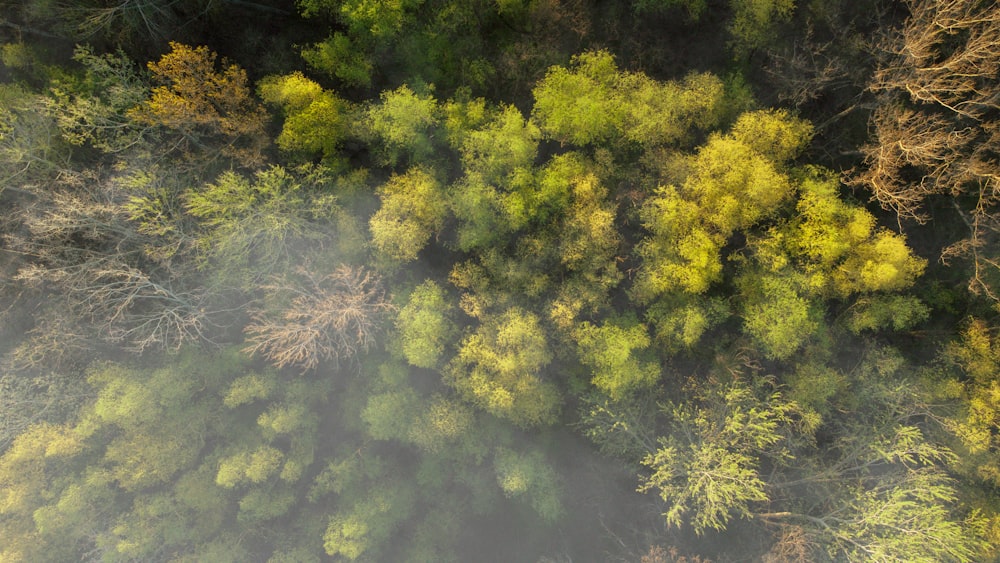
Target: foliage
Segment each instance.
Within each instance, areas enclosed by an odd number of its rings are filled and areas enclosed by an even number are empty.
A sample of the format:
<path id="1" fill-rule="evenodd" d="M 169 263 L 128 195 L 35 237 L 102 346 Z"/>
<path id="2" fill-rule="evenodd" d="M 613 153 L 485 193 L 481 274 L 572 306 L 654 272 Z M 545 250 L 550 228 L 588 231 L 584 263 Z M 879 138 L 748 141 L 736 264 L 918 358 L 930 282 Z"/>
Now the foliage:
<path id="1" fill-rule="evenodd" d="M 591 369 L 593 374 L 592 383 L 600 390 L 614 400 L 621 400 L 629 393 L 655 385 L 660 376 L 660 369 L 656 362 L 641 358 L 643 353 L 651 344 L 646 327 L 635 320 L 635 319 L 610 320 L 598 327 L 587 322 L 581 323 L 574 333 L 580 352 L 581 361 Z"/>
<path id="2" fill-rule="evenodd" d="M 494 462 L 498 482 L 506 497 L 530 496 L 532 506 L 545 521 L 553 522 L 561 515 L 562 509 L 555 474 L 545 463 L 540 452 L 521 453 L 507 449 L 500 449 L 496 454 Z"/>
<path id="3" fill-rule="evenodd" d="M 265 77 L 258 85 L 260 96 L 266 102 L 281 107 L 285 120 L 281 132 L 275 140 L 279 149 L 308 156 L 320 154 L 329 162 L 336 158 L 344 138 L 348 136 L 351 122 L 348 115 L 349 105 L 334 93 L 323 89 L 315 82 L 298 73 L 286 75 Z"/>
<path id="4" fill-rule="evenodd" d="M 372 80 L 373 63 L 350 37 L 340 32 L 335 32 L 329 38 L 302 51 L 302 56 L 312 67 L 332 75 L 348 85 L 366 86 L 370 84 Z"/>
<path id="5" fill-rule="evenodd" d="M 439 183 L 430 172 L 419 169 L 412 169 L 405 174 L 394 176 L 378 190 L 382 200 L 382 206 L 369 221 L 372 237 L 372 242 L 379 254 L 393 261 L 406 262 L 414 260 L 436 231 L 441 229 L 447 213 L 446 203 Z"/>
<path id="6" fill-rule="evenodd" d="M 308 25 L 274 2 L 189 0 L 0 0 L 0 27 L 16 42 L 0 44 L 0 553 L 3 561 L 421 561 L 606 559 L 610 560 L 985 561 L 996 557 L 1000 535 L 995 294 L 996 20 L 990 2 L 704 0 L 301 0 L 296 7 Z M 70 47 L 63 39 L 93 32 L 94 46 Z M 866 188 L 884 210 L 856 200 Z M 766 107 L 775 101 L 795 103 L 796 112 Z M 944 246 L 945 264 L 926 261 Z M 971 294 L 955 282 L 968 272 Z"/>
<path id="7" fill-rule="evenodd" d="M 744 329 L 758 341 L 766 356 L 777 359 L 789 358 L 820 326 L 819 315 L 810 301 L 802 296 L 801 281 L 792 278 L 747 275 L 738 281 L 745 299 L 743 315 L 744 319 Z"/>
<path id="8" fill-rule="evenodd" d="M 221 72 L 216 69 L 217 55 L 204 46 L 194 48 L 171 41 L 171 51 L 148 66 L 154 80 L 162 85 L 153 88 L 149 99 L 130 110 L 129 115 L 139 123 L 166 128 L 177 136 L 179 149 L 185 157 L 194 157 L 194 150 L 209 146 L 244 166 L 251 167 L 263 161 L 263 150 L 268 141 L 264 130 L 267 116 L 262 106 L 253 98 L 245 71 L 236 65 L 223 63 Z"/>
<path id="9" fill-rule="evenodd" d="M 269 275 L 288 270 L 304 245 L 329 239 L 330 224 L 338 211 L 333 194 L 323 192 L 328 181 L 326 170 L 321 167 L 304 166 L 292 172 L 276 165 L 256 173 L 253 180 L 232 171 L 223 173 L 216 182 L 199 189 L 189 189 L 185 195 L 185 206 L 188 213 L 202 222 L 203 229 L 198 241 L 206 266 L 210 265 L 221 280 L 252 288 Z"/>
<path id="10" fill-rule="evenodd" d="M 163 559 L 170 553 L 194 551 L 226 536 L 224 529 L 234 517 L 240 522 L 272 519 L 290 510 L 295 495 L 270 488 L 276 476 L 293 483 L 296 479 L 287 470 L 290 462 L 311 463 L 300 455 L 300 440 L 311 441 L 309 426 L 296 428 L 290 447 L 268 439 L 253 428 L 240 428 L 247 406 L 224 407 L 221 398 L 230 382 L 247 372 L 247 361 L 231 351 L 210 356 L 186 351 L 167 367 L 139 369 L 119 364 L 103 363 L 92 365 L 87 379 L 93 390 L 73 422 L 63 425 L 40 423 L 28 429 L 0 458 L 0 476 L 5 492 L 0 520 L 6 542 L 4 556 L 17 559 L 75 560 L 98 548 L 110 559 Z M 277 395 L 309 411 L 324 400 L 322 385 L 305 388 L 290 386 Z M 243 381 L 272 379 L 274 374 L 244 375 Z"/>
<path id="11" fill-rule="evenodd" d="M 734 515 L 746 518 L 754 515 L 751 506 L 769 500 L 761 470 L 761 457 L 765 455 L 780 458 L 784 456 L 783 433 L 788 431 L 798 406 L 785 400 L 779 392 L 768 390 L 766 380 L 757 390 L 738 380 L 723 387 L 710 390 L 703 406 L 674 406 L 670 411 L 671 423 L 677 429 L 667 438 L 661 438 L 656 451 L 646 456 L 641 463 L 653 471 L 642 479 L 641 492 L 655 491 L 666 504 L 665 518 L 668 525 L 677 526 L 688 519 L 696 533 L 700 534 L 709 529 L 723 529 Z"/>
<path id="12" fill-rule="evenodd" d="M 730 5 L 733 12 L 732 19 L 729 25 L 729 30 L 733 37 L 732 42 L 733 49 L 738 55 L 763 46 L 774 39 L 775 29 L 779 24 L 786 22 L 790 19 L 795 7 L 795 0 L 730 0 Z"/>
<path id="13" fill-rule="evenodd" d="M 493 415 L 507 419 L 519 426 L 534 426 L 553 422 L 558 411 L 558 394 L 554 386 L 543 378 L 542 370 L 552 359 L 550 348 L 537 316 L 523 309 L 512 308 L 494 317 L 487 317 L 476 331 L 463 339 L 457 356 L 448 369 L 447 379 L 464 397 Z"/>
<path id="14" fill-rule="evenodd" d="M 646 201 L 642 210 L 643 223 L 652 235 L 643 241 L 639 251 L 646 263 L 636 290 L 640 299 L 647 301 L 669 290 L 703 294 L 722 274 L 721 251 L 727 241 L 736 231 L 749 228 L 770 215 L 794 195 L 792 180 L 781 170 L 781 165 L 803 147 L 809 137 L 811 127 L 783 112 L 749 112 L 741 116 L 728 135 L 713 135 L 692 159 L 689 175 L 681 186 L 660 186 L 655 196 Z"/>
<path id="15" fill-rule="evenodd" d="M 535 99 L 533 115 L 544 133 L 561 142 L 583 145 L 622 138 L 642 144 L 670 144 L 682 139 L 693 128 L 706 128 L 717 124 L 721 117 L 723 89 L 720 79 L 708 74 L 692 74 L 682 82 L 657 82 L 640 73 L 620 72 L 612 55 L 606 51 L 584 52 L 573 58 L 572 68 L 552 67 L 533 91 Z"/>
<path id="16" fill-rule="evenodd" d="M 433 155 L 432 131 L 439 121 L 438 102 L 427 93 L 417 92 L 405 85 L 395 90 L 383 92 L 380 98 L 380 103 L 371 105 L 366 112 L 366 123 L 382 147 L 382 154 L 389 165 L 396 165 L 404 156 L 409 157 L 411 163 L 425 162 Z"/>
<path id="17" fill-rule="evenodd" d="M 453 341 L 456 334 L 456 327 L 452 318 L 455 308 L 442 288 L 432 280 L 427 280 L 412 292 L 406 305 L 401 308 L 397 320 L 397 324 L 402 342 L 403 353 L 409 363 L 418 367 L 431 368 L 439 366 L 447 346 Z"/>
<path id="18" fill-rule="evenodd" d="M 1000 483 L 1000 460 L 997 456 L 997 429 L 1000 425 L 1000 381 L 997 376 L 1000 359 L 1000 342 L 984 321 L 976 319 L 969 322 L 959 341 L 950 343 L 945 352 L 946 359 L 961 369 L 968 379 L 962 385 L 963 391 L 962 412 L 950 422 L 970 455 L 966 462 L 974 467 L 978 478 L 991 483 Z"/>
<path id="19" fill-rule="evenodd" d="M 78 46 L 73 58 L 85 67 L 84 75 L 78 84 L 71 82 L 53 87 L 48 110 L 55 116 L 64 137 L 70 144 L 79 145 L 87 143 L 104 152 L 117 153 L 134 147 L 143 140 L 146 128 L 129 119 L 127 115 L 129 110 L 145 101 L 149 95 L 147 80 L 131 63 L 123 53 L 97 55 L 90 47 Z"/>

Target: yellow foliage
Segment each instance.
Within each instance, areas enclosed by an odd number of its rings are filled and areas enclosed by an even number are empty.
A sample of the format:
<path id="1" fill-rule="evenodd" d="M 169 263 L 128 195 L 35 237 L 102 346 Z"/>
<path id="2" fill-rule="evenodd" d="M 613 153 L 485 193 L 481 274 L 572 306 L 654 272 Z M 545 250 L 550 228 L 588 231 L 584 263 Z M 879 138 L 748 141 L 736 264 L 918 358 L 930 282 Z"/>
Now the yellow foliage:
<path id="1" fill-rule="evenodd" d="M 187 140 L 197 140 L 196 145 L 217 136 L 223 155 L 241 159 L 245 165 L 263 161 L 262 150 L 267 141 L 265 129 L 267 115 L 264 109 L 252 96 L 245 71 L 236 65 L 225 65 L 221 72 L 216 70 L 217 55 L 204 46 L 192 47 L 171 41 L 171 51 L 156 62 L 150 62 L 148 66 L 154 78 L 163 84 L 153 89 L 150 99 L 130 111 L 129 115 L 139 123 L 165 127 L 181 134 Z"/>
<path id="2" fill-rule="evenodd" d="M 480 328 L 463 341 L 458 356 L 449 368 L 448 381 L 468 400 L 496 416 L 508 419 L 520 426 L 530 426 L 552 422 L 558 410 L 558 391 L 554 386 L 540 378 L 540 372 L 551 360 L 552 356 L 537 317 L 523 310 L 514 307 L 499 317 L 488 318 Z"/>
<path id="3" fill-rule="evenodd" d="M 295 72 L 287 75 L 275 76 L 268 76 L 261 80 L 258 87 L 261 98 L 266 102 L 280 105 L 286 113 L 292 113 L 302 111 L 323 94 L 323 89 L 318 83 L 306 77 L 301 72 Z"/>
<path id="4" fill-rule="evenodd" d="M 370 224 L 373 243 L 378 251 L 389 259 L 402 262 L 414 260 L 433 235 L 443 224 L 447 210 L 440 184 L 430 173 L 420 169 L 413 169 L 402 175 L 393 176 L 379 191 L 383 206 L 371 217 Z"/>

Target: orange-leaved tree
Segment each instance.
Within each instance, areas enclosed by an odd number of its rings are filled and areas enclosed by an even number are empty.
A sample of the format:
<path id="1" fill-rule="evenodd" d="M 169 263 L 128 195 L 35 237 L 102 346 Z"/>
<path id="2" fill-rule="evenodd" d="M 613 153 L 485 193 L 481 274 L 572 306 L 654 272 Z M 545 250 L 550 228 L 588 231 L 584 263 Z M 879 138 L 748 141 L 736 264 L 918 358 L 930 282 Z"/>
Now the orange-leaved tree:
<path id="1" fill-rule="evenodd" d="M 269 143 L 265 130 L 267 114 L 262 105 L 253 97 L 245 71 L 237 65 L 223 61 L 221 70 L 217 70 L 217 55 L 204 46 L 192 47 L 171 41 L 171 51 L 148 65 L 153 77 L 160 85 L 153 88 L 150 98 L 130 111 L 131 117 L 140 123 L 164 127 L 174 138 L 173 148 L 195 161 L 212 161 L 218 156 L 228 157 L 247 167 L 255 167 L 264 161 L 263 149 Z"/>

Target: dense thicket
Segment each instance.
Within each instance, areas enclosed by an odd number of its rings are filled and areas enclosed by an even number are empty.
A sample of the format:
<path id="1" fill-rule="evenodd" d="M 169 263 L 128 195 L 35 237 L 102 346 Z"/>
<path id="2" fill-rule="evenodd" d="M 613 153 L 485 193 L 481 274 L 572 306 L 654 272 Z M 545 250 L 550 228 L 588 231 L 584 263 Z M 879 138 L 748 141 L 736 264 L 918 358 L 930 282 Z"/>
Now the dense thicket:
<path id="1" fill-rule="evenodd" d="M 292 10 L 282 2 L 173 0 L 0 1 L 0 355 L 0 560 L 9 561 L 825 561 L 974 562 L 1000 559 L 1000 309 L 997 305 L 997 131 L 998 5 L 979 1 L 640 0 L 616 3 L 575 0 L 301 0 Z"/>

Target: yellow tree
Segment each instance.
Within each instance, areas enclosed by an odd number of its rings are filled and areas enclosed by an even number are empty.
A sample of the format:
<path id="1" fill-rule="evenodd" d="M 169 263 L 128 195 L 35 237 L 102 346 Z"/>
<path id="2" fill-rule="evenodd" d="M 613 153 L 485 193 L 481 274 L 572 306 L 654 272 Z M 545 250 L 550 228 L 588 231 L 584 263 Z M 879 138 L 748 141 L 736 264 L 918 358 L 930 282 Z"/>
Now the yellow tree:
<path id="1" fill-rule="evenodd" d="M 237 65 L 223 62 L 221 70 L 217 69 L 217 55 L 204 46 L 192 47 L 171 41 L 171 51 L 156 62 L 150 62 L 148 66 L 159 86 L 153 88 L 150 98 L 130 111 L 131 117 L 139 123 L 164 127 L 176 137 L 174 147 L 188 158 L 212 160 L 218 154 L 231 158 L 243 166 L 254 167 L 264 160 L 263 150 L 268 142 L 265 130 L 267 114 L 263 107 L 255 100 L 249 87 L 246 72 Z"/>
<path id="2" fill-rule="evenodd" d="M 446 379 L 468 400 L 496 416 L 510 420 L 520 426 L 531 426 L 553 422 L 558 410 L 558 391 L 551 383 L 542 379 L 541 370 L 552 360 L 552 354 L 537 316 L 516 306 L 497 316 L 488 318 L 476 331 L 463 340 L 458 356 L 449 367 Z"/>

